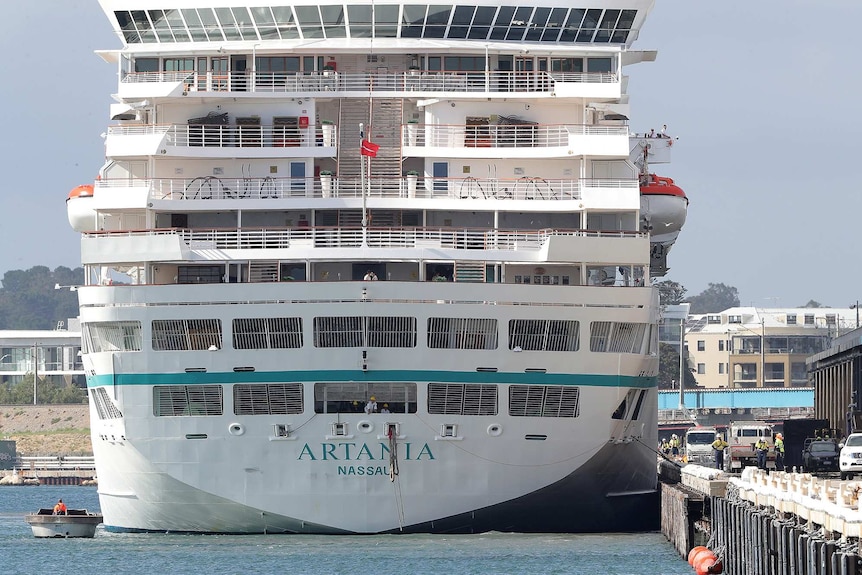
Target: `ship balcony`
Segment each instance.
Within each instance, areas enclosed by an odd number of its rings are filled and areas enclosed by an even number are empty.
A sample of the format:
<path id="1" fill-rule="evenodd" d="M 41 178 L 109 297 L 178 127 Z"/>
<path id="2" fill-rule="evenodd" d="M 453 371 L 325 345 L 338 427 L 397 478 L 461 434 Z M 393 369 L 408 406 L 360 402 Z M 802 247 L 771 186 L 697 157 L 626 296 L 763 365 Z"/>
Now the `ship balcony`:
<path id="1" fill-rule="evenodd" d="M 145 208 L 149 204 L 160 209 L 159 201 L 231 200 L 286 200 L 300 198 L 333 198 L 362 199 L 362 188 L 360 178 L 319 177 L 315 178 L 231 178 L 211 176 L 201 176 L 196 178 L 118 179 L 102 179 L 96 182 L 96 208 L 100 210 Z M 549 179 L 537 177 L 526 177 L 506 179 L 460 178 L 436 178 L 420 176 L 408 176 L 401 178 L 371 178 L 366 180 L 365 193 L 366 198 L 399 198 L 479 200 L 578 200 L 592 204 L 592 198 L 606 202 L 614 194 L 629 194 L 628 199 L 638 190 L 638 181 L 634 179 Z"/>
<path id="2" fill-rule="evenodd" d="M 336 156 L 337 131 L 334 125 L 300 127 L 296 126 L 268 125 L 171 124 L 167 125 L 122 125 L 109 127 L 106 138 L 106 156 L 115 158 L 162 155 L 176 157 L 251 158 L 322 158 Z"/>
<path id="3" fill-rule="evenodd" d="M 139 231 L 103 231 L 84 233 L 82 239 L 82 261 L 83 265 L 122 264 L 130 262 L 266 260 L 281 259 L 320 259 L 369 258 L 377 250 L 380 258 L 397 259 L 447 259 L 486 261 L 564 262 L 593 261 L 599 253 L 604 261 L 630 265 L 643 265 L 649 256 L 649 236 L 646 232 L 624 231 L 543 229 L 539 230 L 508 230 L 453 228 L 393 227 L 385 228 L 316 227 L 303 229 L 291 228 L 164 229 Z M 349 250 L 357 250 L 352 257 Z"/>
<path id="4" fill-rule="evenodd" d="M 370 91 L 379 97 L 491 97 L 508 98 L 520 96 L 533 98 L 540 97 L 569 97 L 599 99 L 619 99 L 622 93 L 620 78 L 614 73 L 513 72 L 495 71 L 426 71 L 411 70 L 402 72 L 341 72 L 329 71 L 310 73 L 280 72 L 233 72 L 229 73 L 163 72 L 126 73 L 120 84 L 117 96 L 126 100 L 153 99 L 161 97 L 196 96 L 265 97 L 271 95 L 298 97 L 311 97 L 318 95 L 341 97 L 367 97 Z"/>
<path id="5" fill-rule="evenodd" d="M 617 157 L 630 155 L 628 125 L 543 124 L 440 125 L 407 124 L 402 126 L 403 156 L 411 157 L 448 158 L 496 158 L 505 159 L 542 157 L 547 158 L 581 156 L 585 155 Z"/>

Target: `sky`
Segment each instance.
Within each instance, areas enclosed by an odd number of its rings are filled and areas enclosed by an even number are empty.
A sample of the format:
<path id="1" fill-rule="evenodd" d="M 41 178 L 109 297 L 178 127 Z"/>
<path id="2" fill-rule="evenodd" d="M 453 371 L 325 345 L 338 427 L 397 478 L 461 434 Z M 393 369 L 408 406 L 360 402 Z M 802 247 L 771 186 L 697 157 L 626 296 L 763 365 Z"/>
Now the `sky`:
<path id="1" fill-rule="evenodd" d="M 846 307 L 862 299 L 862 267 L 855 236 L 862 212 L 862 190 L 852 171 L 862 162 L 862 117 L 856 115 L 862 80 L 856 39 L 862 15 L 862 0 L 776 0 L 705 2 L 690 0 L 658 0 L 633 49 L 658 49 L 657 61 L 628 67 L 632 131 L 641 132 L 667 124 L 669 134 L 677 138 L 671 164 L 652 166 L 659 175 L 672 177 L 691 199 L 687 221 L 668 259 L 670 270 L 665 279 L 680 283 L 693 296 L 717 282 L 736 288 L 742 305 L 760 307 L 796 307 L 813 300 L 830 307 Z M 6 182 L 0 197 L 0 278 L 7 270 L 80 265 L 80 239 L 66 221 L 65 198 L 74 186 L 92 182 L 104 160 L 103 134 L 109 124 L 110 94 L 116 91 L 116 71 L 93 51 L 121 47 L 96 0 L 46 0 L 6 3 L 0 26 L 0 78 L 0 99 L 4 104 L 4 137 L 0 138 L 0 165 Z"/>

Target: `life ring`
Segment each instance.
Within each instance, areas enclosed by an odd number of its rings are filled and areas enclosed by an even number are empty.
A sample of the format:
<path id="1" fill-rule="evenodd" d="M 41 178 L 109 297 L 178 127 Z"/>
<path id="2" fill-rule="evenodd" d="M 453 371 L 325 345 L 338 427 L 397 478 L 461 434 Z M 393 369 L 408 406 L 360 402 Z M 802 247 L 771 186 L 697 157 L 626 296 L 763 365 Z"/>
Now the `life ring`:
<path id="1" fill-rule="evenodd" d="M 358 421 L 357 428 L 360 432 L 369 433 L 373 431 L 374 425 L 370 421 L 366 420 Z"/>
<path id="2" fill-rule="evenodd" d="M 236 436 L 240 436 L 245 433 L 245 429 L 243 425 L 239 423 L 230 423 L 228 430 L 230 434 Z"/>
<path id="3" fill-rule="evenodd" d="M 497 437 L 501 435 L 503 430 L 500 424 L 495 423 L 488 426 L 487 432 L 490 436 Z"/>

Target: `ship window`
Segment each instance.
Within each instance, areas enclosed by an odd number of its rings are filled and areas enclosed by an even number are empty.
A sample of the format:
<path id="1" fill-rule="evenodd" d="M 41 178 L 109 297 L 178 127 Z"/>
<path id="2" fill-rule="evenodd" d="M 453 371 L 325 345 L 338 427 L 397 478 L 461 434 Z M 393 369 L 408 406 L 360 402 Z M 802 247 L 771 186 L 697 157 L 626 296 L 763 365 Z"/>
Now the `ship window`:
<path id="1" fill-rule="evenodd" d="M 428 38 L 444 38 L 449 21 L 452 5 L 429 5 L 425 28 L 423 37 Z"/>
<path id="2" fill-rule="evenodd" d="M 428 383 L 428 414 L 457 415 L 498 415 L 498 389 L 496 385 L 478 384 Z"/>
<path id="3" fill-rule="evenodd" d="M 520 320 L 514 319 L 509 321 L 509 350 L 520 347 L 522 351 L 577 351 L 579 347 L 579 322 L 570 320 Z"/>
<path id="4" fill-rule="evenodd" d="M 406 347 L 416 347 L 416 318 L 410 317 L 390 317 L 384 316 L 378 317 L 314 317 L 314 347 L 375 347 L 379 348 Z"/>
<path id="5" fill-rule="evenodd" d="M 169 385 L 169 386 L 153 386 L 153 413 L 155 417 L 174 416 L 219 416 L 223 414 L 223 390 L 221 385 Z"/>
<path id="6" fill-rule="evenodd" d="M 278 349 L 301 348 L 303 344 L 302 331 L 302 318 L 295 318 L 238 318 L 233 320 L 233 348 L 238 349 Z"/>
<path id="7" fill-rule="evenodd" d="M 579 415 L 579 387 L 523 385 L 511 385 L 509 389 L 509 412 L 510 416 L 547 417 L 562 417 L 573 418 Z"/>
<path id="8" fill-rule="evenodd" d="M 648 324 L 644 323 L 612 322 L 592 322 L 590 328 L 590 351 L 596 352 L 619 353 L 642 353 L 645 343 L 648 344 L 647 329 Z"/>
<path id="9" fill-rule="evenodd" d="M 612 71 L 612 62 L 611 58 L 587 58 L 587 72 L 596 73 L 606 73 Z"/>
<path id="10" fill-rule="evenodd" d="M 117 322 L 105 322 L 83 323 L 82 328 L 82 338 L 84 347 L 87 353 L 94 353 L 110 351 L 141 351 L 142 347 L 141 322 L 137 321 L 119 321 Z"/>
<path id="11" fill-rule="evenodd" d="M 354 38 L 367 38 L 372 36 L 372 9 L 371 5 L 352 4 L 347 5 L 350 28 L 350 35 Z"/>
<path id="12" fill-rule="evenodd" d="M 457 318 L 428 318 L 428 336 L 427 344 L 429 348 L 440 349 L 498 349 L 497 319 Z"/>
<path id="13" fill-rule="evenodd" d="M 91 389 L 91 396 L 97 411 L 98 416 L 100 420 L 113 419 L 119 419 L 123 417 L 121 412 L 115 405 L 108 395 L 107 389 L 103 387 L 98 387 L 100 388 Z"/>
<path id="14" fill-rule="evenodd" d="M 238 384 L 233 386 L 234 414 L 239 415 L 276 415 L 299 414 L 303 413 L 303 388 L 302 383 L 284 383 L 280 384 Z"/>
<path id="15" fill-rule="evenodd" d="M 375 26 L 375 37 L 379 38 L 386 37 L 397 37 L 397 27 L 399 15 L 399 5 L 378 4 L 375 8 L 374 12 Z"/>
<path id="16" fill-rule="evenodd" d="M 315 413 L 365 413 L 365 407 L 370 398 L 374 397 L 379 410 L 388 404 L 389 413 L 416 413 L 417 407 L 417 385 L 412 382 L 326 382 L 315 383 L 314 390 Z"/>
<path id="17" fill-rule="evenodd" d="M 551 63 L 551 71 L 554 72 L 577 73 L 582 73 L 584 68 L 582 58 L 552 58 Z"/>
<path id="18" fill-rule="evenodd" d="M 323 32 L 317 4 L 308 6 L 294 6 L 301 29 L 302 34 L 305 39 L 314 38 L 323 38 Z"/>
<path id="19" fill-rule="evenodd" d="M 224 266 L 220 265 L 212 265 L 184 266 L 178 266 L 177 283 L 182 284 L 221 283 L 225 272 Z"/>
<path id="20" fill-rule="evenodd" d="M 203 319 L 201 320 L 152 320 L 152 348 L 157 351 L 174 350 L 207 350 L 214 346 L 218 349 L 222 348 L 221 320 L 213 319 Z"/>
<path id="21" fill-rule="evenodd" d="M 409 4 L 403 6 L 401 33 L 401 38 L 417 38 L 421 37 L 427 8 L 425 4 L 419 4 L 415 5 Z"/>
<path id="22" fill-rule="evenodd" d="M 342 4 L 336 5 L 321 5 L 320 7 L 325 33 L 327 38 L 342 38 L 346 37 L 345 23 L 344 18 L 344 10 Z"/>

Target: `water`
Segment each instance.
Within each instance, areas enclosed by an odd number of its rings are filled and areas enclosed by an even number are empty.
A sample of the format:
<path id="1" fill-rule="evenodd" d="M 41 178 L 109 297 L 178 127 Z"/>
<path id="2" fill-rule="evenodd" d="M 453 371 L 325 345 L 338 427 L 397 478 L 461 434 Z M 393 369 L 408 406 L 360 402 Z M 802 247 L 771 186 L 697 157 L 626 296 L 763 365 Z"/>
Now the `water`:
<path id="1" fill-rule="evenodd" d="M 35 539 L 23 516 L 42 507 L 51 507 L 60 497 L 72 508 L 99 509 L 96 488 L 63 486 L 18 487 L 5 486 L 0 487 L 0 569 L 4 575 L 54 572 L 69 575 L 151 574 L 160 572 L 222 574 L 251 573 L 289 573 L 293 575 L 341 574 L 408 575 L 574 574 L 593 575 L 691 575 L 692 569 L 660 533 L 625 535 L 532 535 L 493 533 L 478 535 L 332 536 L 289 535 L 219 536 L 108 533 L 100 527 L 94 539 Z"/>

